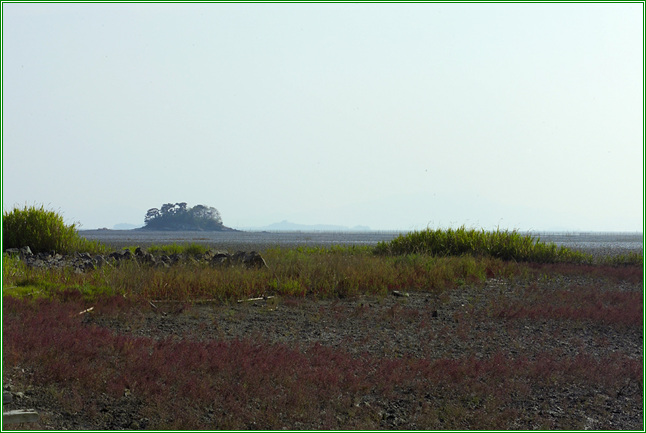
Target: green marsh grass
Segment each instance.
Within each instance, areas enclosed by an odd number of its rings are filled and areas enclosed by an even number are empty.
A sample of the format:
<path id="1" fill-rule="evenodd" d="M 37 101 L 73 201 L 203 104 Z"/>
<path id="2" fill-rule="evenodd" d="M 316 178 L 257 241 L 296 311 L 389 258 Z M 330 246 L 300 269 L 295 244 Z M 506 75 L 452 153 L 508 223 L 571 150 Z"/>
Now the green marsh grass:
<path id="1" fill-rule="evenodd" d="M 634 265 L 643 266 L 643 253 L 633 252 L 629 252 L 625 254 L 621 254 L 613 256 L 605 257 L 601 263 L 616 266 L 632 266 Z"/>
<path id="2" fill-rule="evenodd" d="M 90 241 L 80 236 L 77 231 L 76 224 L 66 225 L 61 215 L 55 211 L 47 210 L 41 205 L 40 207 L 34 206 L 26 206 L 22 209 L 15 208 L 10 212 L 4 212 L 3 217 L 2 236 L 3 250 L 10 248 L 20 248 L 28 245 L 33 253 L 55 251 L 59 253 L 85 252 L 100 253 L 106 252 L 107 248 L 99 242 Z"/>
<path id="3" fill-rule="evenodd" d="M 468 229 L 463 226 L 457 229 L 436 230 L 430 229 L 412 232 L 398 237 L 388 242 L 380 242 L 375 249 L 375 253 L 387 255 L 426 254 L 434 256 L 459 256 L 466 255 L 495 258 L 510 261 L 548 263 L 560 262 L 583 263 L 592 261 L 592 257 L 586 254 L 558 246 L 552 243 L 547 244 L 540 242 L 540 239 L 529 235 L 522 235 L 516 231 L 491 231 Z"/>
<path id="4" fill-rule="evenodd" d="M 213 266 L 203 261 L 184 260 L 168 268 L 151 266 L 134 260 L 108 264 L 89 272 L 78 274 L 69 269 L 29 269 L 17 258 L 4 257 L 3 274 L 3 293 L 19 296 L 56 296 L 57 292 L 71 289 L 80 291 L 86 297 L 110 295 L 139 296 L 148 299 L 163 299 L 187 301 L 205 299 L 227 302 L 245 298 L 271 294 L 292 297 L 340 298 L 364 295 L 386 295 L 394 290 L 438 292 L 468 284 L 483 285 L 488 278 L 525 278 L 534 273 L 533 266 L 570 266 L 589 274 L 602 265 L 604 273 L 608 273 L 609 264 L 596 264 L 586 255 L 550 244 L 542 244 L 539 240 L 513 232 L 467 230 L 463 227 L 456 230 L 414 232 L 380 244 L 376 247 L 350 246 L 279 248 L 268 249 L 262 254 L 269 268 L 247 269 L 241 267 Z M 146 250 L 156 255 L 173 253 L 196 258 L 207 251 L 207 246 L 196 244 L 154 245 Z M 641 254 L 615 258 L 613 263 L 622 274 L 633 270 L 634 264 L 644 262 Z"/>
<path id="5" fill-rule="evenodd" d="M 210 299 L 223 302 L 229 302 L 244 298 L 271 294 L 292 297 L 342 298 L 368 294 L 385 295 L 394 290 L 440 291 L 467 283 L 482 284 L 489 276 L 512 276 L 519 272 L 518 265 L 491 258 L 457 257 L 436 257 L 425 255 L 393 256 L 376 256 L 368 250 L 352 248 L 283 249 L 275 248 L 263 253 L 269 268 L 251 269 L 237 266 L 229 267 L 217 267 L 204 262 L 188 261 L 179 263 L 168 268 L 141 264 L 134 260 L 105 265 L 93 271 L 79 274 L 70 269 L 31 269 L 24 266 L 18 259 L 5 257 L 3 269 L 4 294 L 26 294 L 28 285 L 36 296 L 54 297 L 56 292 L 71 289 L 80 291 L 87 297 L 113 294 L 143 297 L 147 299 L 189 300 Z"/>
<path id="6" fill-rule="evenodd" d="M 2 290 L 3 296 L 10 296 L 35 299 L 42 298 L 48 299 L 60 297 L 62 293 L 71 290 L 78 292 L 87 300 L 91 300 L 101 296 L 108 296 L 124 293 L 117 290 L 107 275 L 113 275 L 114 269 L 108 267 L 91 272 L 80 274 L 68 268 L 59 269 L 29 268 L 17 257 L 12 257 L 5 254 L 2 261 Z"/>

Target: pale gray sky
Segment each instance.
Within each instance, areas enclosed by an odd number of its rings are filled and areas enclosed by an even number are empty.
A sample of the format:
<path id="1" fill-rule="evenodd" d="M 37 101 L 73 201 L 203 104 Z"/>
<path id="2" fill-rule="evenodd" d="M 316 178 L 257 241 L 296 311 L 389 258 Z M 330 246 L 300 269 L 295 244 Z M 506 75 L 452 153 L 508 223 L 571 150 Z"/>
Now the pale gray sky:
<path id="1" fill-rule="evenodd" d="M 643 230 L 644 4 L 211 4 L 2 4 L 3 108 L 2 154 L 3 209 L 42 203 L 87 229 L 142 222 L 147 210 L 171 201 L 214 206 L 221 212 L 225 225 L 236 227 L 260 226 L 283 220 L 401 230 L 454 226 L 548 230 Z"/>

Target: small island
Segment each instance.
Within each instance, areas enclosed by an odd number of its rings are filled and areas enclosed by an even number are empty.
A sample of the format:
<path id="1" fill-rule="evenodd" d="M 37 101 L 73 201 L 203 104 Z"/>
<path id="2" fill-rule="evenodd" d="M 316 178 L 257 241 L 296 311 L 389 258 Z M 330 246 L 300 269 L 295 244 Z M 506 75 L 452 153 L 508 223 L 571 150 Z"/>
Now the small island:
<path id="1" fill-rule="evenodd" d="M 216 208 L 199 204 L 193 207 L 188 207 L 186 202 L 179 203 L 166 203 L 159 208 L 153 208 L 148 210 L 144 219 L 145 225 L 137 230 L 176 231 L 238 231 L 234 229 L 224 226 L 220 213 Z"/>

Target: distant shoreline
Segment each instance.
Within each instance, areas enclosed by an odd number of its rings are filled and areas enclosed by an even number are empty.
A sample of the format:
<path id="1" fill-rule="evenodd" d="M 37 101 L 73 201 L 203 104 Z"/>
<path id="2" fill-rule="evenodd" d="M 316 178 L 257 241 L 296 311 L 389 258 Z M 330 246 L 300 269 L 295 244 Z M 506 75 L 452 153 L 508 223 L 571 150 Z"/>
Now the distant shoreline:
<path id="1" fill-rule="evenodd" d="M 215 233 L 228 232 L 251 233 L 306 233 L 361 234 L 396 233 L 404 234 L 415 230 L 402 230 L 390 229 L 386 230 L 374 229 L 364 229 L 358 230 L 344 229 L 340 230 L 328 229 L 265 229 L 248 229 L 242 228 L 238 229 L 227 227 L 226 230 L 213 230 L 209 231 L 203 230 L 165 230 L 149 229 L 142 227 L 128 229 L 111 229 L 107 228 L 87 229 L 78 229 L 78 233 L 105 232 L 132 232 L 155 233 Z M 543 231 L 526 231 L 518 230 L 518 234 L 529 235 L 536 237 L 545 236 L 578 237 L 591 236 L 609 236 L 639 238 L 644 238 L 643 232 L 635 231 L 551 231 L 547 230 Z"/>
<path id="2" fill-rule="evenodd" d="M 328 247 L 336 245 L 347 246 L 376 246 L 379 242 L 391 240 L 407 231 L 333 232 L 263 231 L 259 232 L 241 231 L 220 231 L 216 232 L 194 231 L 167 231 L 98 229 L 100 230 L 81 230 L 78 234 L 88 239 L 101 242 L 113 248 L 119 249 L 128 246 L 139 246 L 143 248 L 161 244 L 188 244 L 193 243 L 206 245 L 214 249 L 228 250 L 263 251 L 271 248 Z M 620 254 L 632 251 L 643 251 L 643 237 L 641 233 L 618 232 L 596 232 L 559 232 L 555 233 L 539 232 L 528 233 L 546 243 L 553 242 L 560 246 L 598 254 Z"/>

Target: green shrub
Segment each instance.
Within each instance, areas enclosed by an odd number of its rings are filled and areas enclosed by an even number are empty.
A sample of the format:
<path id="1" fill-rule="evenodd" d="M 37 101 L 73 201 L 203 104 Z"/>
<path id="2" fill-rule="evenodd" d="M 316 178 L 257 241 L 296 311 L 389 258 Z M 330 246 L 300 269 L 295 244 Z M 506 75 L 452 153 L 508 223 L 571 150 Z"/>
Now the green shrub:
<path id="1" fill-rule="evenodd" d="M 107 249 L 98 242 L 92 242 L 78 235 L 75 224 L 69 225 L 65 224 L 61 215 L 51 210 L 46 210 L 42 205 L 39 207 L 33 206 L 22 209 L 15 208 L 10 212 L 3 212 L 2 237 L 3 250 L 10 248 L 20 248 L 28 245 L 33 253 L 54 251 L 65 254 L 76 251 L 103 252 Z"/>
<path id="2" fill-rule="evenodd" d="M 457 229 L 437 230 L 428 229 L 401 235 L 389 242 L 381 242 L 374 248 L 377 254 L 397 255 L 412 254 L 427 254 L 437 256 L 459 256 L 463 255 L 486 256 L 506 260 L 541 262 L 586 262 L 592 260 L 588 255 L 551 244 L 540 243 L 540 239 L 527 235 L 522 235 L 516 231 L 502 231 L 498 230 L 489 232 L 483 230 L 467 229 L 463 226 Z"/>

